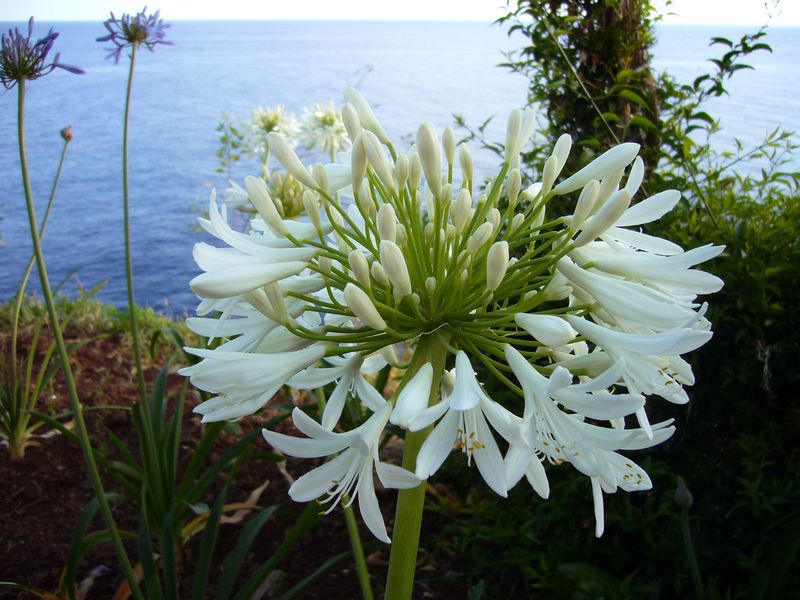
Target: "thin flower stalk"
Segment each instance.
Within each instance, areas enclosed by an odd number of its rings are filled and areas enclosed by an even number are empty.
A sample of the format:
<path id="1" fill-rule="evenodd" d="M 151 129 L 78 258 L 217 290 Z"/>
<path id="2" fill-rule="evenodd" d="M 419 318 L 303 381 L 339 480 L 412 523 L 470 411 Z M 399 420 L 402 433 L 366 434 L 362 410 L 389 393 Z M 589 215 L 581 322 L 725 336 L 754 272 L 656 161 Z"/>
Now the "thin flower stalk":
<path id="1" fill-rule="evenodd" d="M 70 406 L 76 426 L 78 437 L 93 487 L 105 522 L 127 581 L 134 597 L 138 600 L 143 600 L 132 566 L 125 550 L 108 502 L 94 457 L 94 453 L 83 416 L 82 406 L 77 391 L 67 349 L 58 319 L 56 308 L 43 253 L 29 176 L 25 138 L 24 115 L 25 86 L 23 80 L 18 87 L 18 131 L 20 162 L 29 224 L 38 273 L 54 339 L 63 370 Z"/>

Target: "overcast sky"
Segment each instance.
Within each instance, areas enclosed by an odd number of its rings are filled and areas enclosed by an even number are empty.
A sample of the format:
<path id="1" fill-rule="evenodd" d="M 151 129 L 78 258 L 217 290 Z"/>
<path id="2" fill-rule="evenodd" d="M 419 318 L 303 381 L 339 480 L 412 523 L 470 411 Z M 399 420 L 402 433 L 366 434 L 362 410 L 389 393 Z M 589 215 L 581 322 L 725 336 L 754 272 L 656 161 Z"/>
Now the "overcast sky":
<path id="1" fill-rule="evenodd" d="M 107 18 L 110 9 L 116 14 L 140 12 L 145 1 L 151 9 L 160 8 L 162 16 L 167 20 L 198 19 L 258 19 L 431 20 L 454 20 L 491 21 L 505 13 L 505 0 L 224 0 L 159 0 L 155 2 L 144 0 L 33 0 L 21 1 L 3 0 L 0 4 L 0 21 L 23 21 L 32 15 L 44 21 L 79 20 L 101 20 Z M 673 14 L 664 19 L 664 23 L 691 24 L 760 26 L 769 20 L 772 25 L 800 26 L 800 0 L 673 0 L 670 10 Z"/>

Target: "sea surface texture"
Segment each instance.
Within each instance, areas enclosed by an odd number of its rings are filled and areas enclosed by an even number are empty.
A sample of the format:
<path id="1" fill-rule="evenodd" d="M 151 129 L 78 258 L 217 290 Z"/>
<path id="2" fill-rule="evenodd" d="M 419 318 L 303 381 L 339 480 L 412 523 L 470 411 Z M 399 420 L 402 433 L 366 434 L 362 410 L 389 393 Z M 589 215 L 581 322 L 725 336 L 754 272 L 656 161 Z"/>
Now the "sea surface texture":
<path id="1" fill-rule="evenodd" d="M 247 120 L 253 107 L 281 105 L 299 114 L 310 102 L 341 102 L 341 90 L 348 85 L 357 85 L 371 102 L 390 135 L 408 147 L 419 122 L 430 120 L 441 130 L 458 112 L 475 126 L 491 115 L 498 115 L 487 130 L 489 139 L 502 141 L 507 111 L 526 102 L 526 81 L 496 65 L 504 60 L 501 51 L 519 46 L 520 38 L 509 38 L 501 27 L 480 23 L 262 22 L 175 22 L 168 33 L 175 46 L 159 46 L 154 54 L 143 50 L 137 62 L 131 121 L 130 172 L 136 301 L 173 314 L 189 313 L 197 303 L 187 284 L 198 271 L 191 258 L 192 245 L 203 238 L 193 224 L 206 206 L 212 188 L 225 189 L 227 176 L 216 172 L 219 141 L 215 127 L 225 112 L 236 122 Z M 68 279 L 62 289 L 68 293 L 106 282 L 98 298 L 123 307 L 125 300 L 122 236 L 121 167 L 122 118 L 128 62 L 106 60 L 104 45 L 93 40 L 105 32 L 100 23 L 37 23 L 35 34 L 43 35 L 51 24 L 61 33 L 55 45 L 65 63 L 83 67 L 87 74 L 78 76 L 59 71 L 29 84 L 26 103 L 28 152 L 35 198 L 42 215 L 62 145 L 58 131 L 69 123 L 75 130 L 44 245 L 52 282 Z M 800 96 L 795 85 L 800 77 L 800 28 L 773 28 L 766 39 L 775 51 L 750 57 L 755 70 L 740 72 L 729 85 L 730 95 L 714 101 L 707 109 L 722 123 L 721 145 L 739 137 L 746 145 L 758 143 L 769 129 L 800 125 Z M 12 297 L 31 251 L 22 190 L 16 132 L 16 89 L 0 95 L 0 302 Z M 654 64 L 687 82 L 712 66 L 704 60 L 721 52 L 707 47 L 709 38 L 717 34 L 737 39 L 747 31 L 740 28 L 662 27 Z M 480 175 L 487 177 L 498 164 L 492 153 L 480 153 L 475 162 Z M 258 163 L 246 159 L 233 168 L 234 180 L 258 172 Z M 35 274 L 29 289 L 38 290 Z"/>

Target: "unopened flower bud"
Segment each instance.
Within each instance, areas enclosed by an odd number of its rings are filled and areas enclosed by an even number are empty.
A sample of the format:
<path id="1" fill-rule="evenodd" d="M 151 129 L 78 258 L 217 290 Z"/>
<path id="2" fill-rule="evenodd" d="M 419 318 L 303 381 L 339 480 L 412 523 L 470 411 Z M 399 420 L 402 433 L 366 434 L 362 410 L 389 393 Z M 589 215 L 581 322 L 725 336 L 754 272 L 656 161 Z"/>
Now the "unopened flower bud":
<path id="1" fill-rule="evenodd" d="M 600 184 L 598 180 L 590 180 L 582 190 L 577 203 L 570 226 L 570 231 L 574 232 L 581 228 L 584 223 L 593 210 L 599 193 Z"/>
<path id="2" fill-rule="evenodd" d="M 577 333 L 565 319 L 552 315 L 531 314 L 517 313 L 514 317 L 516 323 L 525 330 L 538 341 L 550 347 L 558 347 L 563 346 L 571 342 L 576 337 Z"/>
<path id="3" fill-rule="evenodd" d="M 317 189 L 317 184 L 283 136 L 275 132 L 271 132 L 267 134 L 267 141 L 270 151 L 281 164 L 286 168 L 286 171 L 306 186 L 313 189 Z"/>
<path id="4" fill-rule="evenodd" d="M 369 290 L 371 286 L 370 271 L 369 265 L 365 256 L 361 250 L 354 250 L 349 253 L 348 258 L 349 265 L 352 272 L 358 282 L 365 290 Z"/>
<path id="5" fill-rule="evenodd" d="M 332 264 L 330 258 L 325 256 L 320 256 L 318 259 L 319 271 L 325 274 L 330 274 Z"/>
<path id="6" fill-rule="evenodd" d="M 468 278 L 468 269 L 464 268 L 461 272 L 459 276 L 459 278 L 461 285 L 463 285 L 467 282 Z"/>
<path id="7" fill-rule="evenodd" d="M 430 244 L 432 241 L 434 233 L 434 224 L 430 222 L 426 224 L 423 232 L 426 243 Z"/>
<path id="8" fill-rule="evenodd" d="M 305 190 L 302 199 L 304 208 L 312 223 L 317 230 L 321 234 L 322 230 L 322 226 L 319 202 L 314 193 L 309 190 Z"/>
<path id="9" fill-rule="evenodd" d="M 349 103 L 345 103 L 341 111 L 343 123 L 351 141 L 354 141 L 358 135 L 362 130 L 361 122 L 360 122 L 357 111 L 353 105 Z"/>
<path id="10" fill-rule="evenodd" d="M 552 188 L 558 173 L 558 159 L 554 156 L 550 156 L 545 162 L 542 174 L 542 185 L 541 192 L 542 196 L 547 196 Z"/>
<path id="11" fill-rule="evenodd" d="M 377 228 L 381 240 L 396 241 L 397 227 L 397 221 L 395 211 L 391 204 L 383 204 L 378 211 L 377 218 Z"/>
<path id="12" fill-rule="evenodd" d="M 268 192 L 265 182 L 260 178 L 250 176 L 246 176 L 244 182 L 248 196 L 261 217 L 265 223 L 275 235 L 282 237 L 288 236 L 288 231 L 273 201 Z"/>
<path id="13" fill-rule="evenodd" d="M 405 246 L 407 241 L 407 235 L 406 230 L 404 225 L 398 223 L 397 227 L 396 242 L 398 246 Z"/>
<path id="14" fill-rule="evenodd" d="M 389 284 L 389 280 L 387 276 L 385 271 L 380 263 L 376 261 L 372 263 L 370 270 L 373 279 L 374 279 L 381 285 L 385 286 Z"/>
<path id="15" fill-rule="evenodd" d="M 509 244 L 505 241 L 493 243 L 487 254 L 486 267 L 487 271 L 486 276 L 488 290 L 493 291 L 497 289 L 504 278 L 509 265 Z"/>
<path id="16" fill-rule="evenodd" d="M 419 126 L 417 133 L 417 150 L 422 168 L 429 186 L 434 195 L 439 195 L 441 190 L 442 178 L 442 148 L 433 125 L 426 122 Z"/>
<path id="17" fill-rule="evenodd" d="M 572 140 L 569 134 L 562 134 L 558 139 L 553 149 L 552 156 L 557 159 L 558 173 L 560 173 L 567 161 L 572 145 Z"/>
<path id="18" fill-rule="evenodd" d="M 520 148 L 519 149 L 521 135 L 522 119 L 522 112 L 518 109 L 513 109 L 508 116 L 506 131 L 505 148 L 506 162 L 514 156 L 519 154 Z"/>
<path id="19" fill-rule="evenodd" d="M 402 153 L 397 156 L 395 163 L 395 175 L 397 182 L 398 191 L 402 190 L 405 186 L 409 176 L 410 163 L 407 155 Z"/>
<path id="20" fill-rule="evenodd" d="M 632 162 L 639 150 L 639 144 L 633 143 L 624 143 L 610 149 L 598 157 L 589 164 L 558 185 L 553 191 L 558 195 L 569 193 L 581 188 L 593 179 L 601 179 L 614 172 L 625 167 Z"/>
<path id="21" fill-rule="evenodd" d="M 459 160 L 462 173 L 465 184 L 467 184 L 473 180 L 473 163 L 470 151 L 466 144 L 462 143 L 459 147 Z"/>
<path id="22" fill-rule="evenodd" d="M 71 125 L 67 125 L 66 127 L 60 130 L 60 134 L 62 138 L 65 142 L 71 142 L 74 137 L 74 133 Z"/>
<path id="23" fill-rule="evenodd" d="M 352 283 L 348 283 L 345 287 L 344 292 L 344 299 L 348 306 L 356 317 L 369 327 L 378 331 L 384 331 L 388 326 L 365 291 Z"/>
<path id="24" fill-rule="evenodd" d="M 357 112 L 362 127 L 374 133 L 382 143 L 389 144 L 390 140 L 371 108 L 369 104 L 361 93 L 353 87 L 349 87 L 344 92 L 344 97 L 347 102 L 353 105 Z"/>
<path id="25" fill-rule="evenodd" d="M 536 199 L 540 194 L 542 187 L 541 182 L 536 182 L 524 190 L 521 195 L 526 202 L 530 202 Z"/>
<path id="26" fill-rule="evenodd" d="M 280 324 L 285 325 L 288 323 L 289 319 L 284 301 L 284 298 L 279 283 L 272 283 L 264 286 L 264 289 L 268 302 L 273 314 L 272 319 Z"/>
<path id="27" fill-rule="evenodd" d="M 351 154 L 351 168 L 352 186 L 354 190 L 359 189 L 366 174 L 367 166 L 367 156 L 363 141 L 362 134 L 359 134 L 353 143 Z"/>
<path id="28" fill-rule="evenodd" d="M 525 220 L 525 215 L 522 213 L 516 213 L 512 219 L 511 223 L 511 227 L 512 231 L 521 227 Z"/>
<path id="29" fill-rule="evenodd" d="M 329 190 L 329 186 L 328 175 L 327 171 L 322 163 L 316 163 L 313 167 L 312 172 L 312 176 L 318 187 L 318 189 L 322 190 L 326 192 Z"/>
<path id="30" fill-rule="evenodd" d="M 445 239 L 449 241 L 453 240 L 455 236 L 456 230 L 453 224 L 452 223 L 448 223 L 445 228 Z"/>
<path id="31" fill-rule="evenodd" d="M 454 161 L 456 145 L 456 140 L 454 131 L 452 127 L 448 125 L 444 130 L 442 138 L 442 143 L 447 164 L 452 167 Z"/>
<path id="32" fill-rule="evenodd" d="M 575 238 L 574 245 L 578 247 L 594 240 L 615 224 L 630 205 L 631 197 L 626 189 L 622 189 L 613 194 L 611 198 L 602 206 L 594 216 L 589 219 L 583 227 L 581 233 Z"/>
<path id="33" fill-rule="evenodd" d="M 496 233 L 499 228 L 502 216 L 500 212 L 497 208 L 492 208 L 487 212 L 486 221 L 492 224 L 493 233 Z"/>
<path id="34" fill-rule="evenodd" d="M 410 157 L 409 183 L 412 190 L 417 190 L 420 184 L 422 175 L 422 168 L 418 152 L 413 152 Z"/>
<path id="35" fill-rule="evenodd" d="M 512 169 L 509 174 L 507 186 L 508 204 L 512 211 L 516 205 L 521 188 L 521 174 L 519 169 Z"/>
<path id="36" fill-rule="evenodd" d="M 362 215 L 366 218 L 374 218 L 376 210 L 369 184 L 366 180 L 363 181 L 356 199 L 357 206 Z"/>
<path id="37" fill-rule="evenodd" d="M 428 293 L 432 295 L 436 288 L 437 281 L 435 277 L 431 276 L 425 279 L 425 287 Z"/>
<path id="38" fill-rule="evenodd" d="M 457 232 L 460 233 L 464 228 L 470 217 L 470 213 L 472 206 L 472 201 L 468 189 L 462 189 L 459 194 L 456 200 L 453 218 L 453 223 Z"/>
<path id="39" fill-rule="evenodd" d="M 677 477 L 678 482 L 674 497 L 675 502 L 680 508 L 688 510 L 692 508 L 693 502 L 693 496 L 691 493 L 682 476 Z"/>
<path id="40" fill-rule="evenodd" d="M 468 253 L 473 254 L 480 248 L 485 245 L 492 235 L 493 230 L 493 226 L 491 223 L 485 222 L 478 227 L 468 240 L 466 249 Z"/>
<path id="41" fill-rule="evenodd" d="M 362 137 L 365 151 L 369 162 L 385 189 L 389 190 L 393 190 L 395 185 L 393 169 L 387 157 L 383 146 L 375 134 L 370 131 L 364 131 L 359 135 Z"/>
<path id="42" fill-rule="evenodd" d="M 403 297 L 411 293 L 412 289 L 407 265 L 401 249 L 394 242 L 387 240 L 383 240 L 380 244 L 380 261 L 388 277 L 394 288 L 395 294 L 399 297 Z"/>

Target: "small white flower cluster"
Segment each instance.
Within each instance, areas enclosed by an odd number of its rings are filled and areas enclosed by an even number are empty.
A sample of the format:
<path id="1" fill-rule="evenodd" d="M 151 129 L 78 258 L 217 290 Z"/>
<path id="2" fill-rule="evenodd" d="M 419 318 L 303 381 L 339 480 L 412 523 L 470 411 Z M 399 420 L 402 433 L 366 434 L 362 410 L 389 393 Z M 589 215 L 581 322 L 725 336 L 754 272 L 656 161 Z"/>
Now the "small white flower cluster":
<path id="1" fill-rule="evenodd" d="M 327 104 L 315 103 L 305 108 L 301 120 L 281 105 L 273 107 L 260 107 L 253 110 L 251 119 L 245 126 L 247 141 L 251 152 L 262 157 L 267 156 L 269 147 L 268 139 L 269 133 L 278 133 L 291 143 L 299 143 L 309 150 L 318 150 L 335 161 L 336 153 L 348 150 L 351 143 L 344 125 L 341 113 L 331 102 Z"/>
<path id="2" fill-rule="evenodd" d="M 304 219 L 284 219 L 261 178 L 247 177 L 241 190 L 257 212 L 248 233 L 233 231 L 212 196 L 208 219 L 200 222 L 224 247 L 198 243 L 193 254 L 203 272 L 190 283 L 202 302 L 188 325 L 199 334 L 225 341 L 213 350 L 189 349 L 203 360 L 182 371 L 196 386 L 216 395 L 196 408 L 205 421 L 240 418 L 260 410 L 283 385 L 312 389 L 337 382 L 318 423 L 297 408 L 291 416 L 303 439 L 265 430 L 267 441 L 290 456 L 333 458 L 296 480 L 289 492 L 295 500 L 355 501 L 374 536 L 389 542 L 374 489 L 373 468 L 385 487 L 409 488 L 432 476 L 455 447 L 473 461 L 487 484 L 502 497 L 525 476 L 540 497 L 550 495 L 545 465 L 569 463 L 592 480 L 597 536 L 603 532 L 603 493 L 650 489 L 647 473 L 619 451 L 644 449 L 668 439 L 674 431 L 671 421 L 650 424 L 645 410 L 646 396 L 659 396 L 675 404 L 689 401 L 683 386 L 694 383 L 690 365 L 681 357 L 711 339 L 710 325 L 696 297 L 721 289 L 721 280 L 691 267 L 716 256 L 722 248 L 707 246 L 688 251 L 638 230 L 671 210 L 681 197 L 678 191 L 662 192 L 632 204 L 645 174 L 636 143 L 614 147 L 574 174 L 558 182 L 572 146 L 569 136 L 561 136 L 543 167 L 540 180 L 524 189 L 519 157 L 534 128 L 532 112 L 514 110 L 508 120 L 505 161 L 498 175 L 480 192 L 475 192 L 471 154 L 448 126 L 440 139 L 432 124 L 421 124 L 411 151 L 398 154 L 366 100 L 355 89 L 347 89 L 341 115 L 352 146 L 349 163 L 305 166 L 280 133 L 267 135 L 271 152 L 303 187 Z M 381 462 L 378 449 L 388 424 L 412 432 L 429 432 L 417 456 L 415 472 Z M 369 381 L 387 363 L 407 369 L 397 393 L 388 401 Z M 475 364 L 509 389 L 511 401 L 493 401 L 476 376 Z M 357 402 L 369 416 L 355 428 L 342 432 L 340 421 L 347 402 Z M 576 196 L 572 215 L 548 215 L 548 204 L 555 196 Z M 400 366 L 397 355 L 412 355 Z"/>

